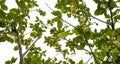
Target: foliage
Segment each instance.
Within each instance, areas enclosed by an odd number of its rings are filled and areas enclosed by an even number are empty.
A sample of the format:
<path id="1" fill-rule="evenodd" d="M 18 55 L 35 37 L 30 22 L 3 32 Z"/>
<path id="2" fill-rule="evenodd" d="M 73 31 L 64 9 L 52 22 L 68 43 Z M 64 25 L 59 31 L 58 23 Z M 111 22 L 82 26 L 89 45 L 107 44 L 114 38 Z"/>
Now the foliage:
<path id="1" fill-rule="evenodd" d="M 90 11 L 91 9 L 86 6 L 87 4 L 83 1 L 85 0 L 57 0 L 57 2 L 55 5 L 56 10 L 54 10 L 47 5 L 49 9 L 53 11 L 51 13 L 53 16 L 53 18 L 48 20 L 47 22 L 38 17 L 44 17 L 46 16 L 46 12 L 39 8 L 39 6 L 35 0 L 15 0 L 16 4 L 17 4 L 17 8 L 14 8 L 8 9 L 7 5 L 5 4 L 6 0 L 0 0 L 0 43 L 8 41 L 9 42 L 18 44 L 14 48 L 15 51 L 19 51 L 20 58 L 19 63 L 22 64 L 78 64 L 84 64 L 84 60 L 79 60 L 79 62 L 76 62 L 72 59 L 67 56 L 69 55 L 76 54 L 76 51 L 83 50 L 95 60 L 90 63 L 93 64 L 119 64 L 120 62 L 119 57 L 120 59 L 120 27 L 116 28 L 116 26 L 115 25 L 119 23 L 120 17 L 120 9 L 118 3 L 120 3 L 120 1 L 118 0 L 92 0 L 97 4 L 97 8 L 94 12 L 93 16 Z M 45 59 L 46 55 L 46 49 L 44 52 L 41 47 L 36 47 L 35 44 L 40 38 L 44 38 L 44 43 L 48 46 L 52 47 L 56 49 L 56 52 L 60 52 L 63 56 L 65 60 L 59 60 L 55 57 L 53 58 L 49 58 Z M 91 19 L 95 19 L 99 21 L 100 22 L 105 23 L 107 27 L 98 31 L 98 29 L 91 30 L 93 29 L 90 27 L 96 23 L 92 23 Z M 78 23 L 77 25 L 73 25 L 68 21 L 63 19 L 63 15 L 65 15 L 69 18 L 74 17 L 75 20 L 76 18 Z M 33 11 L 34 8 L 38 8 L 34 10 L 34 11 L 40 15 L 35 17 L 37 18 L 32 22 L 28 21 L 33 17 L 30 16 L 30 12 Z M 8 64 L 12 64 L 15 63 L 18 58 L 16 58 L 12 57 L 12 58 L 4 63 Z M 105 17 L 104 21 L 100 19 L 95 17 L 101 15 Z M 43 32 L 48 32 L 46 31 L 49 30 L 50 36 L 45 36 L 45 38 Z M 62 49 L 63 45 L 60 43 L 64 40 L 65 40 L 64 44 L 66 47 L 66 49 Z M 33 30 L 26 35 L 25 32 L 29 29 Z M 22 51 L 23 46 L 24 47 L 26 48 L 26 52 L 22 52 Z M 69 30 L 68 27 L 73 27 Z M 84 48 L 86 47 L 90 48 L 88 49 Z M 88 60 L 87 64 L 90 61 Z M 46 22 L 47 24 L 43 23 Z"/>

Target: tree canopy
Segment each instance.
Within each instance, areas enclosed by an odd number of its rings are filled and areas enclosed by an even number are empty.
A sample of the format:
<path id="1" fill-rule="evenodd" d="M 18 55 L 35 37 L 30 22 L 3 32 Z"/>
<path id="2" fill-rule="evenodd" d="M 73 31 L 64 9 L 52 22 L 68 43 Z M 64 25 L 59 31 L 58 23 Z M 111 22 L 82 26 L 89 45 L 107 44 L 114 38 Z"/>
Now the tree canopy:
<path id="1" fill-rule="evenodd" d="M 96 9 L 92 15 L 90 11 L 92 9 L 90 8 L 89 8 L 84 0 L 56 0 L 56 3 L 53 10 L 47 3 L 43 3 L 49 8 L 49 11 L 53 11 L 51 13 L 52 17 L 51 19 L 45 18 L 48 20 L 43 20 L 42 17 L 46 17 L 48 11 L 43 10 L 41 9 L 37 0 L 15 0 L 15 2 L 17 6 L 16 8 L 10 8 L 4 3 L 8 0 L 0 0 L 0 43 L 10 42 L 11 44 L 16 43 L 16 46 L 14 46 L 14 51 L 19 51 L 19 58 L 12 57 L 10 60 L 6 60 L 5 64 L 13 64 L 18 60 L 19 60 L 19 64 L 84 64 L 85 62 L 82 59 L 77 62 L 67 56 L 69 55 L 76 54 L 76 51 L 85 51 L 87 55 L 91 56 L 91 58 L 87 61 L 86 64 L 91 63 L 89 62 L 93 57 L 93 62 L 92 60 L 91 64 L 119 64 L 120 62 L 120 27 L 115 26 L 120 23 L 120 4 L 119 6 L 120 0 L 92 0 L 97 4 Z M 49 47 L 54 48 L 56 51 L 61 53 L 64 59 L 65 60 L 59 60 L 55 57 L 53 58 L 49 58 L 45 59 L 46 55 L 46 50 L 42 50 L 41 46 L 36 46 L 36 42 L 41 39 L 45 42 L 42 42 Z M 107 26 L 104 28 L 99 30 L 99 32 L 97 28 L 94 29 L 90 27 L 92 26 L 96 27 L 100 24 L 96 22 L 100 22 L 105 24 Z M 72 23 L 69 21 L 63 18 L 65 16 L 69 18 L 67 19 L 72 18 L 77 21 L 72 21 Z M 38 15 L 31 15 L 32 10 L 38 14 Z M 30 20 L 33 16 L 36 18 L 30 22 Z M 101 16 L 105 18 L 106 19 L 100 19 L 99 16 Z M 96 19 L 96 21 L 92 21 L 92 19 Z M 23 52 L 23 48 L 25 48 L 25 52 Z M 62 48 L 65 47 L 65 49 Z"/>

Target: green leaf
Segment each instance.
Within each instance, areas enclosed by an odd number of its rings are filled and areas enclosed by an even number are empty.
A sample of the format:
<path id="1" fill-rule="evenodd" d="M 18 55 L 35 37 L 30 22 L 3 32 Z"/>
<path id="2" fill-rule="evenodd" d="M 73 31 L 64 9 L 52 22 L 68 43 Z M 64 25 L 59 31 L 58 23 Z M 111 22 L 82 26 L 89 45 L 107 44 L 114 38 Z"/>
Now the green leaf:
<path id="1" fill-rule="evenodd" d="M 5 15 L 7 14 L 2 10 L 0 8 L 0 19 L 5 19 L 7 17 Z"/>
<path id="2" fill-rule="evenodd" d="M 75 64 L 75 62 L 71 59 L 69 59 L 70 64 Z"/>
<path id="3" fill-rule="evenodd" d="M 6 22 L 4 20 L 0 20 L 0 27 L 3 28 L 6 26 Z"/>
<path id="4" fill-rule="evenodd" d="M 117 50 L 119 49 L 115 48 L 113 49 L 112 50 L 112 54 L 115 54 L 119 51 Z"/>
<path id="5" fill-rule="evenodd" d="M 17 58 L 12 57 L 11 62 L 11 63 L 15 63 L 17 59 Z"/>
<path id="6" fill-rule="evenodd" d="M 10 11 L 10 13 L 15 14 L 19 14 L 20 12 L 18 9 L 14 8 L 13 7 Z"/>
<path id="7" fill-rule="evenodd" d="M 23 33 L 26 29 L 26 27 L 24 26 L 22 26 L 19 28 L 21 33 L 23 30 Z"/>
<path id="8" fill-rule="evenodd" d="M 100 3 L 100 0 L 92 0 L 96 3 Z"/>
<path id="9" fill-rule="evenodd" d="M 1 7 L 3 10 L 7 10 L 9 8 L 5 5 L 1 5 Z"/>
<path id="10" fill-rule="evenodd" d="M 13 8 L 11 9 L 10 10 L 10 11 L 7 15 L 7 19 L 10 20 L 14 19 L 14 21 L 16 21 L 20 20 L 20 16 L 19 15 L 20 11 L 18 9 L 14 8 Z"/>
<path id="11" fill-rule="evenodd" d="M 70 12 L 69 14 L 68 12 L 67 15 L 70 19 L 71 15 Z"/>
<path id="12" fill-rule="evenodd" d="M 6 38 L 8 42 L 9 42 L 13 43 L 14 42 L 13 38 L 7 36 Z"/>
<path id="13" fill-rule="evenodd" d="M 0 0 L 0 5 L 5 3 L 6 0 Z"/>
<path id="14" fill-rule="evenodd" d="M 64 38 L 68 36 L 70 31 L 68 29 L 68 31 L 60 33 L 57 35 L 59 38 Z"/>
<path id="15" fill-rule="evenodd" d="M 60 20 L 59 17 L 56 17 L 51 20 L 55 22 L 56 22 Z"/>
<path id="16" fill-rule="evenodd" d="M 115 1 L 111 1 L 110 6 L 112 8 L 116 7 L 117 6 Z"/>
<path id="17" fill-rule="evenodd" d="M 63 24 L 63 22 L 62 21 L 58 21 L 57 24 L 58 30 L 60 30 L 62 28 Z"/>
<path id="18" fill-rule="evenodd" d="M 101 15 L 105 12 L 106 12 L 104 8 L 101 7 L 101 8 L 96 9 L 94 13 L 96 15 Z"/>
<path id="19" fill-rule="evenodd" d="M 46 12 L 45 12 L 40 9 L 38 11 L 41 16 L 45 16 L 46 14 Z"/>
<path id="20" fill-rule="evenodd" d="M 0 42 L 5 42 L 6 40 L 6 36 L 0 36 Z"/>
<path id="21" fill-rule="evenodd" d="M 77 33 L 82 34 L 83 32 L 82 33 L 83 30 L 81 26 L 76 26 L 75 29 L 77 32 Z"/>
<path id="22" fill-rule="evenodd" d="M 14 19 L 13 18 L 13 14 L 12 13 L 8 13 L 7 15 L 7 19 L 10 20 Z"/>
<path id="23" fill-rule="evenodd" d="M 109 61 L 103 61 L 103 63 L 101 64 L 109 64 Z"/>
<path id="24" fill-rule="evenodd" d="M 5 61 L 5 64 L 11 64 L 11 61 Z"/>
<path id="25" fill-rule="evenodd" d="M 83 50 L 86 44 L 84 43 L 80 43 L 80 46 L 78 48 L 79 50 Z"/>
<path id="26" fill-rule="evenodd" d="M 111 15 L 107 14 L 107 12 L 104 12 L 105 19 L 106 18 L 110 18 L 110 16 Z"/>
<path id="27" fill-rule="evenodd" d="M 83 60 L 82 60 L 77 64 L 83 64 Z"/>
<path id="28" fill-rule="evenodd" d="M 75 29 L 72 30 L 73 34 L 79 35 L 77 34 L 79 34 L 77 30 Z"/>
<path id="29" fill-rule="evenodd" d="M 52 13 L 53 15 L 58 17 L 61 18 L 62 17 L 62 13 L 59 11 L 53 11 Z"/>
<path id="30" fill-rule="evenodd" d="M 23 0 L 18 1 L 20 0 L 16 0 L 16 2 L 19 8 L 22 13 L 28 12 L 28 9 L 30 9 L 26 6 L 26 2 Z"/>
<path id="31" fill-rule="evenodd" d="M 11 60 L 5 61 L 5 64 L 12 64 L 16 62 L 17 58 L 12 57 Z"/>
<path id="32" fill-rule="evenodd" d="M 67 12 L 67 9 L 64 7 L 62 7 L 61 10 L 64 14 L 65 13 Z"/>
<path id="33" fill-rule="evenodd" d="M 120 9 L 115 9 L 117 10 L 113 11 L 112 15 L 113 13 L 113 17 L 114 16 L 118 14 L 120 10 Z"/>

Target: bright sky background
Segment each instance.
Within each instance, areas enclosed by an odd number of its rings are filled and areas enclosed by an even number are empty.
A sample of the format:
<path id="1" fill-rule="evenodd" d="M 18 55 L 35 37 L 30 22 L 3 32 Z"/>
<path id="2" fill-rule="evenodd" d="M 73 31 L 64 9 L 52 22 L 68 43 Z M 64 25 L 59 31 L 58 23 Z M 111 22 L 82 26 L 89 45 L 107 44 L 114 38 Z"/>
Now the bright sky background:
<path id="1" fill-rule="evenodd" d="M 11 59 L 11 57 L 19 57 L 18 52 L 19 51 L 14 51 L 13 48 L 16 44 L 11 44 L 7 42 L 3 43 L 0 43 L 0 64 L 4 64 L 5 61 Z M 46 11 L 47 15 L 45 18 L 42 18 L 43 19 L 46 21 L 47 19 L 46 18 L 50 18 L 48 19 L 52 18 L 51 11 L 45 4 L 46 3 L 53 9 L 55 9 L 54 6 L 57 0 L 37 0 L 39 4 L 41 9 L 45 11 Z M 54 49 L 54 48 L 47 47 L 46 44 L 43 44 L 44 41 L 41 39 L 35 44 L 38 46 L 39 46 L 44 50 L 48 50 L 46 55 L 48 56 L 46 57 L 51 57 L 52 58 L 53 57 L 57 54 Z M 82 57 L 85 62 L 90 58 L 90 57 L 84 54 L 86 53 L 79 51 L 78 51 L 76 55 L 75 56 L 71 56 L 71 58 L 72 58 L 76 61 L 78 62 Z M 97 5 L 91 0 L 85 0 L 86 3 L 89 8 L 90 6 L 90 10 L 93 15 L 94 11 L 95 10 Z M 9 9 L 10 8 L 16 7 L 16 2 L 15 4 L 14 0 L 7 0 L 6 5 L 7 3 Z M 100 22 L 97 22 L 101 24 L 100 25 L 96 27 L 94 26 L 96 25 L 91 26 L 93 29 L 98 28 L 98 30 L 105 27 L 105 24 L 104 24 Z M 72 21 L 76 21 L 72 18 L 69 18 L 69 20 L 66 16 L 62 19 L 68 20 L 66 21 L 70 21 L 71 24 L 75 24 L 76 23 Z M 38 15 L 36 13 L 32 12 L 31 13 L 32 17 L 33 15 L 33 19 L 29 20 L 31 21 L 35 19 L 35 15 Z M 62 59 L 62 57 L 60 53 L 59 55 L 55 56 L 57 57 L 60 59 Z M 99 17 L 101 19 L 105 19 L 100 16 Z M 98 21 L 95 20 L 91 20 L 96 22 Z M 17 62 L 16 64 L 18 64 Z"/>

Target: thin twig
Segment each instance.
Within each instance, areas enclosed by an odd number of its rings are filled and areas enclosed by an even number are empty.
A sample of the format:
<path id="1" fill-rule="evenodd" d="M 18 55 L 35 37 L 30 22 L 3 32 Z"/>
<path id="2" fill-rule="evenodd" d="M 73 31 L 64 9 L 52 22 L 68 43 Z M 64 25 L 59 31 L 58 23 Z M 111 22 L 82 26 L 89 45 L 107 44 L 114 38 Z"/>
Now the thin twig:
<path id="1" fill-rule="evenodd" d="M 73 27 L 76 27 L 74 26 L 65 20 L 61 18 L 58 14 L 54 12 L 56 14 L 54 15 L 58 15 L 56 16 L 60 18 L 58 19 L 60 19 L 64 22 Z M 48 8 L 53 11 L 55 11 L 46 3 L 45 3 Z"/>
<path id="2" fill-rule="evenodd" d="M 89 48 L 91 52 L 91 53 L 93 56 L 95 60 L 96 64 L 99 64 L 96 58 L 96 57 L 93 52 L 91 46 L 90 48 L 90 43 L 89 45 L 88 40 L 84 32 L 82 30 L 83 35 L 85 39 L 85 41 Z"/>
<path id="3" fill-rule="evenodd" d="M 103 23 L 110 25 L 110 23 L 108 23 L 100 19 L 95 17 L 96 16 L 90 15 L 91 17 Z"/>
<path id="4" fill-rule="evenodd" d="M 19 64 L 24 64 L 24 61 L 22 53 L 22 48 L 21 44 L 20 37 L 18 30 L 16 30 L 16 32 L 18 40 L 18 44 L 19 50 L 20 62 Z"/>
<path id="5" fill-rule="evenodd" d="M 31 33 L 33 31 L 30 31 L 26 33 L 24 34 L 27 35 Z"/>
<path id="6" fill-rule="evenodd" d="M 61 53 L 57 53 L 51 60 L 52 61 L 56 56 L 60 54 Z"/>
<path id="7" fill-rule="evenodd" d="M 86 49 L 82 49 L 84 50 L 90 54 L 92 53 Z"/>
<path id="8" fill-rule="evenodd" d="M 24 57 L 33 46 L 38 40 L 40 38 L 38 37 L 30 46 L 24 53 L 23 56 Z"/>
<path id="9" fill-rule="evenodd" d="M 85 64 L 89 64 L 87 63 L 92 59 L 92 55 L 88 60 L 89 61 L 85 62 Z"/>

